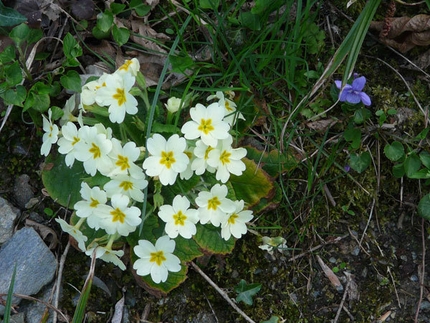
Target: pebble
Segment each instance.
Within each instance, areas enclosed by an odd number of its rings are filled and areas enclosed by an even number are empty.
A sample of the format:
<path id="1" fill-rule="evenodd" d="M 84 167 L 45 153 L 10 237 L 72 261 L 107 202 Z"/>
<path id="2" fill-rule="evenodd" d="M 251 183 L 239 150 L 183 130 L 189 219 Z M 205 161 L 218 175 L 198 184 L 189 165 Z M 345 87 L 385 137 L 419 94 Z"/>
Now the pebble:
<path id="1" fill-rule="evenodd" d="M 2 247 L 0 251 L 0 293 L 7 293 L 15 266 L 16 266 L 16 275 L 15 280 L 14 293 L 29 295 L 33 295 L 39 292 L 41 288 L 50 282 L 53 278 L 56 271 L 57 263 L 55 257 L 34 229 L 25 227 L 15 233 Z M 14 298 L 12 303 L 17 304 L 22 300 L 19 298 Z M 4 314 L 4 306 L 0 305 L 0 315 Z"/>
<path id="2" fill-rule="evenodd" d="M 0 197 L 0 246 L 13 236 L 14 225 L 16 218 L 20 216 L 20 211 L 16 208 L 12 206 L 9 202 L 4 199 Z"/>
<path id="3" fill-rule="evenodd" d="M 26 174 L 21 174 L 15 181 L 13 190 L 14 196 L 14 198 L 18 207 L 22 209 L 25 209 L 28 202 L 33 198 L 34 198 L 34 194 L 33 189 L 29 182 L 30 181 L 30 177 Z"/>

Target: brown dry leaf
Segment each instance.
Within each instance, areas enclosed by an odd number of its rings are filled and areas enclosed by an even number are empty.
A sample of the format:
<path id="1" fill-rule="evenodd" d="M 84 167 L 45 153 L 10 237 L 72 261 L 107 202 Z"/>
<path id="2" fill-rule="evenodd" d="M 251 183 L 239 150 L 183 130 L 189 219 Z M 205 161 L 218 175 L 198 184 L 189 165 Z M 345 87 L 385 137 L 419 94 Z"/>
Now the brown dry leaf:
<path id="1" fill-rule="evenodd" d="M 323 261 L 320 256 L 316 255 L 317 259 L 323 271 L 326 276 L 330 281 L 333 287 L 335 287 L 338 292 L 342 292 L 343 290 L 343 286 L 340 281 L 338 277 L 336 275 Z"/>
<path id="2" fill-rule="evenodd" d="M 337 123 L 339 121 L 329 118 L 331 119 L 326 119 L 310 122 L 306 123 L 306 126 L 311 129 L 313 130 L 320 131 L 324 131 L 328 128 Z"/>
<path id="3" fill-rule="evenodd" d="M 411 18 L 409 17 L 400 17 L 391 19 L 390 29 L 386 37 L 381 37 L 379 38 L 381 42 L 398 50 L 403 53 L 408 51 L 416 46 L 425 46 L 430 45 L 430 15 L 420 14 Z M 371 22 L 370 29 L 381 33 L 384 29 L 385 21 L 377 21 L 375 22 Z"/>
<path id="4" fill-rule="evenodd" d="M 139 34 L 137 35 L 132 34 L 130 37 L 131 40 L 149 50 L 156 52 L 163 53 L 167 53 L 167 51 L 160 46 L 154 41 L 151 39 L 155 39 L 161 41 L 170 39 L 166 34 L 162 33 L 158 33 L 153 29 L 147 25 L 144 24 L 143 21 L 137 20 L 131 20 L 131 27 L 133 32 Z"/>
<path id="5" fill-rule="evenodd" d="M 48 227 L 37 222 L 33 221 L 29 219 L 26 219 L 25 224 L 26 226 L 34 228 L 45 242 L 49 242 L 49 249 L 55 249 L 58 243 L 58 239 L 57 235 L 54 230 Z"/>

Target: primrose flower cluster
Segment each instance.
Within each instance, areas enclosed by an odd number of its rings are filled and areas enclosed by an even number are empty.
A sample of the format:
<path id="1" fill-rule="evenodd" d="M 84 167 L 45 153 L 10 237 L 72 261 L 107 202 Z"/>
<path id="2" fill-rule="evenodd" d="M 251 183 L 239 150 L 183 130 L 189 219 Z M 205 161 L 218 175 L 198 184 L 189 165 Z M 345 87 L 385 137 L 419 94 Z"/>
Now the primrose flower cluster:
<path id="1" fill-rule="evenodd" d="M 150 275 L 155 284 L 166 281 L 169 273 L 181 271 L 181 261 L 175 254 L 175 237 L 192 238 L 197 232 L 196 224 L 210 224 L 220 229 L 222 239 L 239 238 L 247 232 L 247 224 L 253 217 L 252 211 L 245 209 L 245 201 L 229 200 L 227 184 L 231 174 L 239 176 L 247 169 L 242 159 L 246 154 L 245 148 L 234 148 L 230 130 L 237 120 L 245 118 L 236 109 L 236 104 L 221 92 L 208 97 L 209 105 L 198 104 L 190 109 L 190 120 L 183 124 L 181 131 L 166 138 L 157 132 L 146 140 L 146 147 L 140 147 L 131 140 L 114 138 L 112 129 L 100 123 L 84 122 L 90 118 L 83 116 L 89 112 L 107 115 L 111 123 L 123 124 L 127 114 L 134 115 L 138 113 L 138 100 L 131 94 L 140 68 L 137 58 L 127 61 L 112 74 L 105 74 L 83 86 L 77 116 L 72 112 L 79 95 L 72 96 L 65 105 L 64 114 L 60 121 L 61 129 L 52 121 L 52 111 L 48 110 L 48 117 L 43 116 L 43 127 L 44 133 L 41 155 L 48 156 L 54 143 L 58 146 L 58 152 L 65 156 L 65 164 L 71 168 L 75 162 L 81 162 L 86 173 L 92 177 L 102 175 L 106 184 L 92 187 L 86 182 L 82 181 L 80 191 L 81 199 L 73 207 L 79 220 L 74 226 L 61 219 L 56 219 L 64 231 L 74 237 L 80 249 L 88 255 L 95 253 L 96 257 L 116 265 L 124 270 L 125 266 L 121 259 L 125 252 L 113 249 L 113 243 L 122 237 L 126 237 L 142 224 L 141 204 L 145 201 L 144 190 L 152 182 L 155 188 L 157 182 L 164 186 L 174 185 L 178 179 L 189 180 L 194 174 L 200 176 L 211 172 L 218 182 L 210 188 L 203 178 L 198 192 L 191 192 L 190 196 L 176 195 L 170 203 L 153 206 L 158 208 L 157 215 L 165 224 L 164 233 L 154 244 L 147 240 L 141 239 L 133 250 L 138 258 L 133 266 L 139 276 Z M 94 230 L 103 230 L 107 234 L 90 242 L 80 229 L 84 225 Z M 170 98 L 166 106 L 171 114 L 182 108 L 180 99 Z"/>

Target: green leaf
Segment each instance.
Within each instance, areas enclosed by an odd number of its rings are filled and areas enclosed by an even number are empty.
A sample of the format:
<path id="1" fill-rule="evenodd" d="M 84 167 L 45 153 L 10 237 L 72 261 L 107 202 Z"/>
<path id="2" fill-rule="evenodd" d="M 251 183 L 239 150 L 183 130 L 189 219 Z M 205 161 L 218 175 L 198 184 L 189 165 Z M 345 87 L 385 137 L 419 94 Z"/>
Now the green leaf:
<path id="1" fill-rule="evenodd" d="M 34 110 L 42 113 L 48 110 L 50 106 L 50 97 L 49 95 L 51 88 L 41 82 L 36 82 L 29 91 L 26 99 L 24 105 L 24 112 L 30 108 L 34 109 Z"/>
<path id="2" fill-rule="evenodd" d="M 405 174 L 405 170 L 404 163 L 399 163 L 401 164 L 394 165 L 393 168 L 393 174 L 396 178 L 400 178 L 404 176 Z"/>
<path id="3" fill-rule="evenodd" d="M 228 241 L 222 238 L 220 233 L 221 229 L 210 224 L 202 225 L 197 223 L 197 232 L 194 239 L 201 248 L 205 253 L 214 254 L 224 254 L 231 253 L 235 244 L 235 240 L 232 236 Z"/>
<path id="4" fill-rule="evenodd" d="M 15 52 L 15 47 L 12 45 L 8 45 L 4 50 L 0 52 L 0 65 L 3 65 L 7 63 L 11 62 L 15 59 L 16 55 Z"/>
<path id="5" fill-rule="evenodd" d="M 82 87 L 81 83 L 81 79 L 78 72 L 74 70 L 71 70 L 67 71 L 66 75 L 62 75 L 60 78 L 60 82 L 63 87 L 69 90 L 71 90 L 75 92 L 81 92 Z"/>
<path id="6" fill-rule="evenodd" d="M 79 66 L 79 62 L 75 59 L 78 57 L 82 55 L 83 51 L 81 47 L 74 37 L 69 33 L 67 33 L 63 41 L 63 51 L 67 59 L 67 62 L 63 63 L 63 66 L 71 66 L 69 67 Z"/>
<path id="7" fill-rule="evenodd" d="M 169 62 L 171 63 L 172 67 L 172 72 L 183 73 L 188 69 L 192 67 L 195 64 L 191 57 L 187 55 L 188 56 L 182 56 L 170 55 L 169 58 Z"/>
<path id="8" fill-rule="evenodd" d="M 356 149 L 357 149 L 360 147 L 361 141 L 361 133 L 360 129 L 354 128 L 349 128 L 351 129 L 347 129 L 344 133 L 344 137 L 347 141 L 351 142 L 351 148 Z"/>
<path id="9" fill-rule="evenodd" d="M 261 30 L 261 25 L 260 16 L 256 15 L 251 12 L 241 12 L 238 18 L 241 25 L 255 31 Z"/>
<path id="10" fill-rule="evenodd" d="M 364 152 L 359 155 L 355 154 L 351 154 L 350 157 L 350 161 L 349 163 L 350 167 L 359 173 L 363 173 L 362 172 L 367 169 L 371 162 L 371 158 L 370 153 L 366 151 L 367 152 Z"/>
<path id="11" fill-rule="evenodd" d="M 429 153 L 426 151 L 422 151 L 419 156 L 420 159 L 422 163 L 426 168 L 430 170 L 430 153 Z"/>
<path id="12" fill-rule="evenodd" d="M 420 132 L 415 138 L 417 140 L 423 140 L 427 138 L 428 133 L 430 129 L 430 128 L 426 128 Z"/>
<path id="13" fill-rule="evenodd" d="M 17 25 L 19 24 L 27 21 L 27 18 L 14 9 L 4 6 L 4 5 L 0 0 L 0 27 L 5 27 Z"/>
<path id="14" fill-rule="evenodd" d="M 261 323 L 278 323 L 282 322 L 279 317 L 275 316 L 271 316 L 271 318 L 270 319 L 266 321 L 262 321 Z"/>
<path id="15" fill-rule="evenodd" d="M 10 104 L 18 106 L 23 107 L 23 103 L 26 98 L 27 94 L 25 87 L 21 85 L 19 85 L 14 89 L 8 89 L 2 96 L 6 104 L 8 105 Z"/>
<path id="16" fill-rule="evenodd" d="M 410 175 L 409 178 L 414 179 L 426 179 L 430 178 L 430 170 L 428 169 L 422 169 L 417 172 L 413 174 Z"/>
<path id="17" fill-rule="evenodd" d="M 357 109 L 354 114 L 354 123 L 358 125 L 363 123 L 371 117 L 371 111 L 365 108 L 360 108 L 362 109 Z"/>
<path id="18" fill-rule="evenodd" d="M 257 294 L 260 290 L 262 285 L 257 283 L 249 284 L 247 284 L 245 280 L 242 279 L 239 283 L 235 288 L 235 290 L 238 294 L 237 298 L 236 296 L 236 301 L 239 302 L 241 301 L 248 305 L 253 305 L 253 296 Z"/>
<path id="19" fill-rule="evenodd" d="M 430 220 L 430 194 L 427 194 L 421 199 L 418 205 L 418 214 L 422 217 L 427 220 Z"/>
<path id="20" fill-rule="evenodd" d="M 30 33 L 30 28 L 25 24 L 20 24 L 12 29 L 12 30 L 9 34 L 9 36 L 15 43 L 19 48 L 23 42 L 24 43 L 27 39 Z"/>
<path id="21" fill-rule="evenodd" d="M 299 163 L 293 155 L 287 151 L 287 152 L 281 154 L 278 149 L 274 149 L 269 152 L 265 151 L 262 151 L 250 146 L 246 146 L 247 152 L 247 158 L 252 160 L 272 177 L 275 178 L 284 173 L 292 170 L 296 168 Z"/>
<path id="22" fill-rule="evenodd" d="M 405 158 L 404 165 L 406 176 L 409 177 L 416 173 L 420 168 L 421 166 L 421 161 L 419 157 L 418 157 L 416 153 L 411 153 L 410 155 Z"/>
<path id="23" fill-rule="evenodd" d="M 12 87 L 16 85 L 21 83 L 23 79 L 22 71 L 20 65 L 18 61 L 15 61 L 14 63 L 5 67 L 6 81 L 10 87 Z"/>
<path id="24" fill-rule="evenodd" d="M 75 203 L 81 200 L 80 190 L 83 179 L 88 176 L 85 172 L 82 163 L 75 162 L 70 169 L 65 163 L 65 156 L 60 154 L 51 152 L 51 154 L 45 159 L 45 166 L 42 172 L 42 179 L 44 186 L 51 198 L 64 207 L 73 208 Z"/>
<path id="25" fill-rule="evenodd" d="M 241 176 L 231 175 L 229 183 L 234 191 L 235 197 L 238 200 L 243 199 L 248 207 L 250 208 L 259 203 L 262 198 L 270 199 L 274 197 L 276 192 L 275 191 L 274 178 L 273 178 L 260 168 L 259 168 L 255 162 L 246 158 L 241 159 L 245 163 L 246 169 Z"/>
<path id="26" fill-rule="evenodd" d="M 150 11 L 152 6 L 144 4 L 141 0 L 131 0 L 130 3 L 130 8 L 134 9 L 135 10 L 137 15 L 141 17 L 146 16 Z"/>
<path id="27" fill-rule="evenodd" d="M 106 11 L 97 15 L 97 22 L 96 26 L 103 32 L 108 32 L 111 28 L 113 24 L 114 18 L 112 12 L 111 12 L 107 10 Z"/>
<path id="28" fill-rule="evenodd" d="M 124 45 L 129 39 L 130 35 L 130 31 L 126 28 L 123 27 L 119 28 L 115 25 L 114 25 L 112 29 L 112 35 L 115 42 L 120 46 Z"/>
<path id="29" fill-rule="evenodd" d="M 108 31 L 104 32 L 100 30 L 101 29 L 96 26 L 92 29 L 92 33 L 95 38 L 100 39 L 104 39 L 109 37 L 110 35 L 110 31 Z"/>
<path id="30" fill-rule="evenodd" d="M 200 8 L 205 9 L 211 9 L 216 10 L 219 6 L 219 0 L 199 0 Z"/>
<path id="31" fill-rule="evenodd" d="M 110 5 L 110 9 L 111 9 L 113 15 L 117 15 L 124 11 L 124 10 L 126 7 L 126 5 L 124 4 L 115 3 L 111 3 Z"/>
<path id="32" fill-rule="evenodd" d="M 403 144 L 397 141 L 395 141 L 390 145 L 391 144 L 387 144 L 384 148 L 384 153 L 386 157 L 392 161 L 397 161 L 404 157 L 405 155 Z"/>

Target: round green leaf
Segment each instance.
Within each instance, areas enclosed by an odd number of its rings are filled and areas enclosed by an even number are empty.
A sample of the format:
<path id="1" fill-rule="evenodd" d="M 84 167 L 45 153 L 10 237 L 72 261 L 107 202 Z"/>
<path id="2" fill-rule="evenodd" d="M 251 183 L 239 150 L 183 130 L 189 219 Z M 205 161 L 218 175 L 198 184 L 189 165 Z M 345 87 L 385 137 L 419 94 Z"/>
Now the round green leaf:
<path id="1" fill-rule="evenodd" d="M 427 220 L 430 220 L 430 194 L 427 194 L 421 199 L 418 205 L 418 214 L 422 217 Z"/>
<path id="2" fill-rule="evenodd" d="M 403 146 L 400 142 L 396 141 L 394 141 L 391 145 L 389 144 L 386 145 L 384 149 L 384 153 L 386 156 L 386 157 L 392 161 L 397 161 L 401 159 L 405 155 Z"/>
<path id="3" fill-rule="evenodd" d="M 359 173 L 362 173 L 369 166 L 371 162 L 371 158 L 370 153 L 366 151 L 359 155 L 355 154 L 351 154 L 350 159 L 350 167 Z"/>
<path id="4" fill-rule="evenodd" d="M 416 153 L 411 153 L 410 155 L 406 157 L 404 164 L 405 170 L 407 176 L 410 177 L 414 174 L 420 169 L 421 165 L 421 161 L 419 157 L 418 157 Z"/>
<path id="5" fill-rule="evenodd" d="M 64 160 L 65 159 L 64 155 L 51 153 L 45 160 L 45 166 L 42 172 L 42 181 L 50 197 L 62 206 L 72 208 L 77 201 L 81 200 L 80 191 L 81 187 L 81 183 L 84 177 L 88 176 L 85 172 L 82 163 L 74 163 L 72 168 L 67 167 Z"/>
<path id="6" fill-rule="evenodd" d="M 204 225 L 197 224 L 197 232 L 194 239 L 200 247 L 208 253 L 217 254 L 226 254 L 232 252 L 235 244 L 235 239 L 232 237 L 227 241 L 222 238 L 220 233 L 221 229 L 208 224 Z"/>

